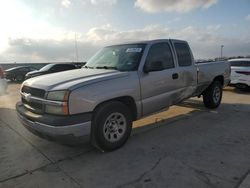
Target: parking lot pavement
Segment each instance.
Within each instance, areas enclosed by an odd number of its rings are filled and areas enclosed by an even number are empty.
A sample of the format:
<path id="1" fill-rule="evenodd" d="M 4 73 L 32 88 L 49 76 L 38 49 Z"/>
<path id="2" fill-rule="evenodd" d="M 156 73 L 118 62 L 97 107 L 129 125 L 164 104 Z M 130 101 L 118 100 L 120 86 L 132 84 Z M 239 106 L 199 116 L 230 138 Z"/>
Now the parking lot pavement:
<path id="1" fill-rule="evenodd" d="M 225 89 L 222 105 L 216 110 L 208 110 L 204 108 L 200 99 L 194 98 L 172 107 L 168 110 L 135 122 L 132 136 L 124 147 L 116 151 L 108 153 L 102 153 L 92 147 L 87 143 L 72 147 L 62 145 L 41 139 L 28 132 L 18 121 L 15 110 L 15 104 L 19 99 L 19 85 L 9 84 L 8 95 L 0 96 L 0 187 L 76 187 L 171 187 L 175 188 L 188 187 L 223 187 L 227 188 L 234 187 L 245 187 L 249 186 L 250 156 L 250 92 L 240 92 L 231 88 Z"/>

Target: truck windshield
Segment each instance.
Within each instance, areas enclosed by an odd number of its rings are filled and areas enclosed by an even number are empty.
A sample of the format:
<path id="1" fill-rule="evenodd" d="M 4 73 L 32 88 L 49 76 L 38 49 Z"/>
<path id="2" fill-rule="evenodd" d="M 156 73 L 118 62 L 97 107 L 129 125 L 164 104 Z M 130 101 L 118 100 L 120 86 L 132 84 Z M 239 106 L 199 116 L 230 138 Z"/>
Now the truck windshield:
<path id="1" fill-rule="evenodd" d="M 114 69 L 120 71 L 133 71 L 137 70 L 146 44 L 127 44 L 125 45 L 121 45 L 109 46 L 104 48 L 95 54 L 87 63 L 83 68 L 107 69 Z"/>

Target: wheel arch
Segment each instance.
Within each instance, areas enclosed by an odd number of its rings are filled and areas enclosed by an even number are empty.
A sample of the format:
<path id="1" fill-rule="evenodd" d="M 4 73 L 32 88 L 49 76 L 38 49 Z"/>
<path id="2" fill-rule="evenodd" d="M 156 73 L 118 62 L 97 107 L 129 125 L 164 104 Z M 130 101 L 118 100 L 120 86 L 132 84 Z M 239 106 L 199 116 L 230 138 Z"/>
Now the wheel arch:
<path id="1" fill-rule="evenodd" d="M 94 111 L 99 107 L 104 104 L 112 101 L 117 101 L 122 103 L 126 105 L 132 113 L 132 119 L 135 120 L 137 119 L 137 113 L 138 115 L 137 108 L 134 98 L 130 96 L 122 96 L 120 97 L 114 98 L 104 101 L 100 103 L 95 107 Z"/>
<path id="2" fill-rule="evenodd" d="M 223 88 L 224 82 L 224 77 L 221 75 L 217 75 L 219 76 L 216 76 L 210 84 L 203 90 L 199 96 L 202 95 L 206 94 L 204 93 L 208 91 L 207 90 L 211 87 L 214 82 L 219 81 L 221 84 Z"/>
<path id="3" fill-rule="evenodd" d="M 219 75 L 217 76 L 216 76 L 211 84 L 215 82 L 215 81 L 219 81 L 223 87 L 224 83 L 224 76 L 223 75 Z"/>

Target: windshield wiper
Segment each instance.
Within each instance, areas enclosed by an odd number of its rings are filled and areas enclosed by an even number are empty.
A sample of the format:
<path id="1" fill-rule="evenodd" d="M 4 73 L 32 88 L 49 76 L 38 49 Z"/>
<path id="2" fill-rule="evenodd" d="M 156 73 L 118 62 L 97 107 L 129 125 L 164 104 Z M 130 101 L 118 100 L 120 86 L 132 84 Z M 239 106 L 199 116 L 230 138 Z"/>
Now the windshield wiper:
<path id="1" fill-rule="evenodd" d="M 118 70 L 117 67 L 111 66 L 98 66 L 94 68 L 99 69 L 111 69 Z"/>

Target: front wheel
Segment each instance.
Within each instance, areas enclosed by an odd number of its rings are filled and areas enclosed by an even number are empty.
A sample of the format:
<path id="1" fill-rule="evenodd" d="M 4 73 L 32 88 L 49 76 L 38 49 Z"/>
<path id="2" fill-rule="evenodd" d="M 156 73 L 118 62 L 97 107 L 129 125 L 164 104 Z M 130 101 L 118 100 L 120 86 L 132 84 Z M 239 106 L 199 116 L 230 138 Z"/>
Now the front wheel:
<path id="1" fill-rule="evenodd" d="M 111 151 L 119 148 L 124 145 L 128 138 L 129 138 L 132 128 L 132 117 L 128 107 L 124 104 L 118 101 L 112 101 L 103 104 L 96 109 L 93 119 L 92 124 L 92 129 L 96 143 L 99 148 L 104 151 Z"/>
<path id="2" fill-rule="evenodd" d="M 223 91 L 221 82 L 217 81 L 216 81 L 212 83 L 206 90 L 203 95 L 203 102 L 206 107 L 211 109 L 215 109 L 216 108 L 220 105 L 222 97 Z"/>
<path id="3" fill-rule="evenodd" d="M 236 88 L 240 90 L 246 90 L 249 86 L 245 84 L 241 84 L 239 83 L 235 85 Z"/>

